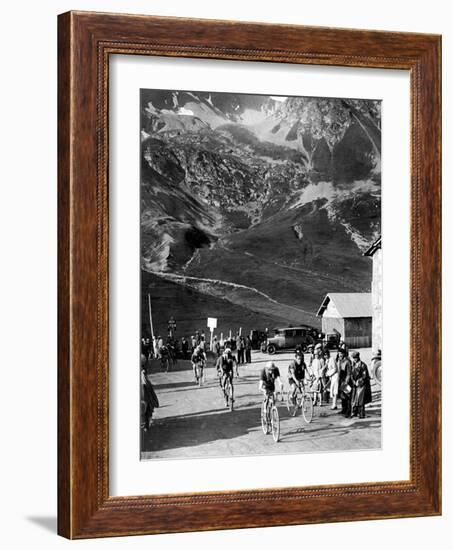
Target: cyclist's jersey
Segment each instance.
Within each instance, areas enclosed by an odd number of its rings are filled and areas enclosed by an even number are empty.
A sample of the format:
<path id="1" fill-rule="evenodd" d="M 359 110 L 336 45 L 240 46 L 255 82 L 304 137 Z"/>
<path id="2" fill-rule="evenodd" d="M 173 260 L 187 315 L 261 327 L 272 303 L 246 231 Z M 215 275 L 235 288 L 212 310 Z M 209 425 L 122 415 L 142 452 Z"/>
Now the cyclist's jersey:
<path id="1" fill-rule="evenodd" d="M 260 379 L 263 383 L 265 389 L 272 392 L 275 391 L 275 380 L 280 377 L 280 372 L 277 366 L 270 369 L 263 368 L 261 371 Z"/>
<path id="2" fill-rule="evenodd" d="M 302 361 L 299 365 L 294 359 L 290 364 L 288 368 L 288 379 L 291 383 L 292 380 L 299 382 L 303 380 L 305 375 L 306 367 L 305 363 Z"/>
<path id="3" fill-rule="evenodd" d="M 233 373 L 234 362 L 234 358 L 226 358 L 222 356 L 218 359 L 217 364 L 217 368 L 221 370 L 223 374 L 228 374 Z"/>
<path id="4" fill-rule="evenodd" d="M 195 352 L 192 354 L 191 361 L 193 363 L 198 363 L 205 360 L 206 358 L 204 352 Z"/>

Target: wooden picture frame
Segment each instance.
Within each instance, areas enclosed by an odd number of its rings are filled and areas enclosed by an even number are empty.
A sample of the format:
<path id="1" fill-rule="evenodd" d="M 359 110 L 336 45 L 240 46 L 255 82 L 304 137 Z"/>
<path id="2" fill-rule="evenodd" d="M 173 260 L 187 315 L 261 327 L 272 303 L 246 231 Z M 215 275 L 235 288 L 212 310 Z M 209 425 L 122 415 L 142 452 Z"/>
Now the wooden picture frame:
<path id="1" fill-rule="evenodd" d="M 59 66 L 58 138 L 59 326 L 58 361 L 58 533 L 69 538 L 80 538 L 298 524 L 436 515 L 441 514 L 441 66 L 441 38 L 435 35 L 217 21 L 79 12 L 60 14 L 58 24 Z M 410 481 L 151 496 L 115 497 L 109 496 L 109 374 L 108 177 L 108 110 L 109 58 L 111 54 L 202 58 L 399 69 L 410 71 L 411 117 L 411 149 L 410 404 Z"/>

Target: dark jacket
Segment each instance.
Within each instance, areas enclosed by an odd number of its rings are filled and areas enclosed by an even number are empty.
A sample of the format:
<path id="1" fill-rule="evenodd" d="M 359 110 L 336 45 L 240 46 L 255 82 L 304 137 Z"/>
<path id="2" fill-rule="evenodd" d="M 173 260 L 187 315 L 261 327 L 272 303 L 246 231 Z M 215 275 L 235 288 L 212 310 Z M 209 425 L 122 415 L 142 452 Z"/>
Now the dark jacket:
<path id="1" fill-rule="evenodd" d="M 353 392 L 347 393 L 342 390 L 348 385 L 352 388 L 353 385 L 351 376 L 352 370 L 352 366 L 350 361 L 346 356 L 343 360 L 339 357 L 337 361 L 339 372 L 339 392 L 341 397 L 345 399 L 351 397 L 352 393 Z"/>
<path id="2" fill-rule="evenodd" d="M 352 405 L 360 407 L 370 403 L 372 399 L 370 377 L 367 366 L 364 362 L 360 361 L 352 366 L 351 377 L 353 386 Z"/>

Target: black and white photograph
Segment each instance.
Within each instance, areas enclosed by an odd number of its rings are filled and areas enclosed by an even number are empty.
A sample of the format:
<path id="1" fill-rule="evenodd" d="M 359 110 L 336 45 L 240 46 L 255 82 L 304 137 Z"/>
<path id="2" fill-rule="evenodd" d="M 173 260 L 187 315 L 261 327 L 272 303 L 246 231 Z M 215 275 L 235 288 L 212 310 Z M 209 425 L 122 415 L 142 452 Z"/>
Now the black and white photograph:
<path id="1" fill-rule="evenodd" d="M 140 397 L 140 456 L 142 460 L 220 457 L 375 450 L 381 448 L 382 358 L 381 142 L 381 100 L 375 99 L 316 97 L 262 95 L 203 91 L 140 89 L 140 259 L 141 274 Z"/>

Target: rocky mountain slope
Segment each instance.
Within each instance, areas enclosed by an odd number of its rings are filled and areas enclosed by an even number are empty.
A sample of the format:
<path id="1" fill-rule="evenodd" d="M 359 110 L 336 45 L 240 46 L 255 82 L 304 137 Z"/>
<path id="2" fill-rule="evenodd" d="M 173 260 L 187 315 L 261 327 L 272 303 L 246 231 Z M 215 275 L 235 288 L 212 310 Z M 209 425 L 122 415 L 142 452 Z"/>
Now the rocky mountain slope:
<path id="1" fill-rule="evenodd" d="M 253 95 L 142 90 L 141 199 L 142 269 L 153 277 L 187 291 L 205 302 L 222 300 L 226 312 L 229 307 L 239 307 L 252 313 L 253 324 L 288 324 L 307 322 L 319 326 L 315 313 L 325 292 L 368 291 L 371 283 L 371 262 L 361 254 L 380 232 L 380 103 L 375 101 L 329 100 L 314 98 L 276 98 Z M 162 308 L 154 314 L 167 319 L 170 302 L 160 300 Z M 150 283 L 144 283 L 144 297 Z"/>

